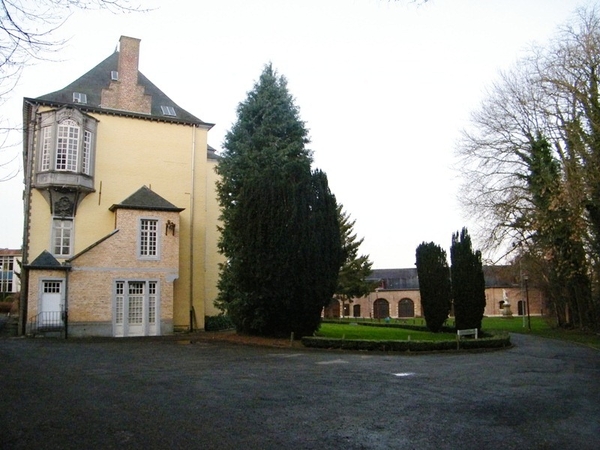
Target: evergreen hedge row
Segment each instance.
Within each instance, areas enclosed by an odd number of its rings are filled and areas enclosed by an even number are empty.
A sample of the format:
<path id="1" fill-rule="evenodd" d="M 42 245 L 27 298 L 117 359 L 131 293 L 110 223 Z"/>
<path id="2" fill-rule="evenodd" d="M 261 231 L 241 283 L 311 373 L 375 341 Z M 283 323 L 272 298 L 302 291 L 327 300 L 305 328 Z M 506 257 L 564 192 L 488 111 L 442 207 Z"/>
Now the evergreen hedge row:
<path id="1" fill-rule="evenodd" d="M 314 348 L 353 350 L 374 351 L 405 352 L 440 351 L 457 350 L 457 340 L 433 341 L 403 340 L 373 340 L 351 339 L 328 338 L 322 337 L 302 337 L 303 346 Z M 490 349 L 507 347 L 511 346 L 509 334 L 505 333 L 477 339 L 460 339 L 460 349 Z"/>
<path id="2" fill-rule="evenodd" d="M 429 331 L 426 326 L 414 324 L 400 323 L 370 322 L 366 322 L 347 320 L 331 320 L 325 319 L 321 321 L 321 323 L 344 324 L 348 324 L 352 323 L 361 326 L 375 327 L 390 328 L 398 328 L 419 331 Z M 442 327 L 439 332 L 454 333 L 455 331 L 455 327 L 443 326 Z"/>

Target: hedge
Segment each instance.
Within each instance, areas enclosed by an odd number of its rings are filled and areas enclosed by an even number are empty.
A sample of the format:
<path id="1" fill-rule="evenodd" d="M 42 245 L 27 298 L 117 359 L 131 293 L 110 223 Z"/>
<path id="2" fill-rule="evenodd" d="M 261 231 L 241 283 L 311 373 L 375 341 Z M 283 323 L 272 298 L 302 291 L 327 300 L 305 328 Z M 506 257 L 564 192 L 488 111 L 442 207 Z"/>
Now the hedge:
<path id="1" fill-rule="evenodd" d="M 407 352 L 438 351 L 457 350 L 457 340 L 438 341 L 398 340 L 384 340 L 378 341 L 374 340 L 346 339 L 318 337 L 302 337 L 303 346 L 314 348 L 353 350 L 374 351 Z M 509 334 L 506 333 L 478 339 L 460 339 L 460 349 L 490 349 L 507 347 L 511 346 Z"/>

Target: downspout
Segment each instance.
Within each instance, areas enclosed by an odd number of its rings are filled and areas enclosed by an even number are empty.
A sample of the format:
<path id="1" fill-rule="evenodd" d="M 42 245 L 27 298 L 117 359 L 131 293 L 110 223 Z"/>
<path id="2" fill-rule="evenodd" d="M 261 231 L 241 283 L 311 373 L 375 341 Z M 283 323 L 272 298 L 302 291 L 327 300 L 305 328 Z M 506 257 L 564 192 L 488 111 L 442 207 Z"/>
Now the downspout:
<path id="1" fill-rule="evenodd" d="M 64 315 L 63 319 L 64 321 L 65 339 L 68 339 L 68 326 L 69 322 L 68 313 L 69 285 L 69 274 L 71 269 L 70 264 L 67 268 L 65 276 L 65 294 Z"/>
<path id="2" fill-rule="evenodd" d="M 18 335 L 22 336 L 26 334 L 28 303 L 28 281 L 29 269 L 26 267 L 29 262 L 28 250 L 29 244 L 30 211 L 31 205 L 31 182 L 34 159 L 34 153 L 36 122 L 35 118 L 38 110 L 38 105 L 33 105 L 29 102 L 25 102 L 24 127 L 25 140 L 24 157 L 24 185 L 23 200 L 24 216 L 23 229 L 21 277 L 21 290 L 19 310 L 19 322 Z"/>
<path id="3" fill-rule="evenodd" d="M 190 204 L 190 265 L 189 269 L 190 273 L 189 288 L 190 293 L 189 304 L 189 331 L 194 332 L 193 322 L 194 324 L 194 307 L 193 303 L 194 293 L 194 224 L 195 216 L 194 218 L 195 188 L 195 171 L 196 149 L 196 125 L 192 125 L 192 162 L 191 181 Z"/>

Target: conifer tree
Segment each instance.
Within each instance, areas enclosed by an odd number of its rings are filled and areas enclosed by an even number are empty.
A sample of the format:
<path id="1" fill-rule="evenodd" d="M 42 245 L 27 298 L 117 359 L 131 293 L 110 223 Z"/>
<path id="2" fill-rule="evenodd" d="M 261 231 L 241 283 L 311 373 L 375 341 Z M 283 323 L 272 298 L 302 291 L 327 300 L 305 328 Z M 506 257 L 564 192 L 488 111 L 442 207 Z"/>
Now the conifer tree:
<path id="1" fill-rule="evenodd" d="M 446 252 L 438 245 L 432 242 L 428 243 L 423 242 L 416 248 L 416 264 L 419 282 L 419 288 L 423 313 L 426 323 L 427 328 L 432 332 L 436 332 L 440 331 L 450 312 L 452 291 L 451 292 L 450 270 L 448 265 Z"/>
<path id="2" fill-rule="evenodd" d="M 331 299 L 335 290 L 341 259 L 341 240 L 335 198 L 329 189 L 326 175 L 320 171 L 311 169 L 312 156 L 305 146 L 308 142 L 308 133 L 287 87 L 287 81 L 268 64 L 246 100 L 238 106 L 236 122 L 226 136 L 224 144 L 225 151 L 216 171 L 221 178 L 217 185 L 222 224 L 219 247 L 226 260 L 222 267 L 219 283 L 220 293 L 216 304 L 229 314 L 238 331 L 251 334 L 287 337 L 292 332 L 298 337 L 312 333 L 319 327 L 321 310 Z"/>
<path id="3" fill-rule="evenodd" d="M 342 242 L 343 263 L 339 273 L 337 288 L 335 292 L 335 298 L 342 302 L 342 310 L 346 303 L 352 303 L 354 298 L 362 297 L 367 295 L 374 290 L 377 284 L 366 279 L 371 274 L 372 263 L 369 259 L 368 255 L 359 255 L 358 252 L 364 238 L 358 239 L 354 231 L 355 220 L 350 220 L 349 214 L 343 211 L 342 205 L 338 205 L 338 217 L 340 225 L 340 231 Z"/>
<path id="4" fill-rule="evenodd" d="M 480 329 L 486 303 L 485 292 L 485 282 L 480 250 L 473 251 L 470 237 L 466 228 L 462 228 L 462 232 L 453 234 L 451 249 L 451 278 L 456 329 L 470 329 L 475 328 Z"/>

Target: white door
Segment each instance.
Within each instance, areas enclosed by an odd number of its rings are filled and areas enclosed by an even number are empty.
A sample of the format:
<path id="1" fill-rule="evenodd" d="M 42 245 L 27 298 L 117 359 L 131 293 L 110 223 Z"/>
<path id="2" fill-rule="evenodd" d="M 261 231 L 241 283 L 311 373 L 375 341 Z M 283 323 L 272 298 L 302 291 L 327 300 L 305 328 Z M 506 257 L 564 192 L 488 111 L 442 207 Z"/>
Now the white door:
<path id="1" fill-rule="evenodd" d="M 114 335 L 118 337 L 156 335 L 160 334 L 157 318 L 158 290 L 158 283 L 154 281 L 117 281 L 115 287 L 115 306 Z"/>
<path id="2" fill-rule="evenodd" d="M 63 305 L 63 280 L 44 280 L 42 283 L 42 294 L 40 307 L 38 325 L 44 327 L 53 326 L 60 327 L 63 323 L 62 317 Z"/>
<path id="3" fill-rule="evenodd" d="M 146 283 L 137 281 L 128 283 L 127 312 L 127 323 L 128 327 L 127 336 L 143 336 L 146 334 L 145 329 L 146 316 L 145 311 L 145 288 Z"/>

